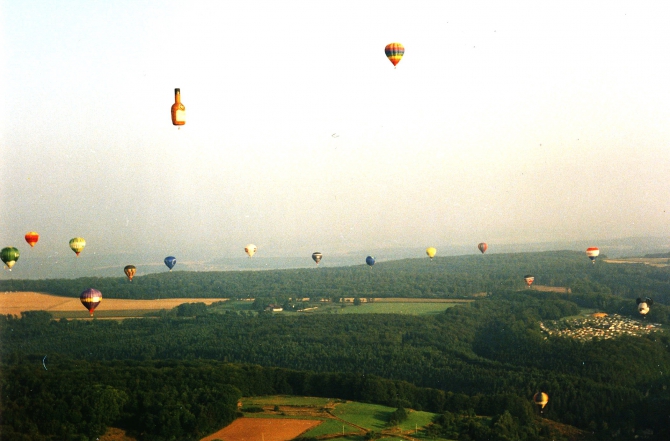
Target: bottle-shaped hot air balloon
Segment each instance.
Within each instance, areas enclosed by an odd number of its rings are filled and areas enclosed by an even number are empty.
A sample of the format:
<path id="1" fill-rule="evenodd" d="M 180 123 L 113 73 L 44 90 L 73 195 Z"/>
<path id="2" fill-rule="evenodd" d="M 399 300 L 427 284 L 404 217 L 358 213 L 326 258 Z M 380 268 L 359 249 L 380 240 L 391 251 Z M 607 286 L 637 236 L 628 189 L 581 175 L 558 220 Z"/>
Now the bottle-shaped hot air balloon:
<path id="1" fill-rule="evenodd" d="M 18 259 L 20 254 L 17 248 L 13 247 L 4 247 L 0 252 L 0 256 L 1 260 L 5 263 L 6 267 L 11 271 L 12 268 Z"/>
<path id="2" fill-rule="evenodd" d="M 181 126 L 185 124 L 185 106 L 181 103 L 180 92 L 180 88 L 175 88 L 175 101 L 171 108 L 171 113 L 172 121 L 173 125 L 177 126 Z"/>
<path id="3" fill-rule="evenodd" d="M 479 251 L 483 254 L 487 251 L 488 247 L 488 245 L 487 244 L 482 242 L 483 243 L 479 243 L 478 246 Z"/>
<path id="4" fill-rule="evenodd" d="M 530 287 L 534 281 L 534 276 L 532 275 L 526 275 L 525 274 L 524 279 L 528 287 L 530 288 Z"/>
<path id="5" fill-rule="evenodd" d="M 404 55 L 404 46 L 400 43 L 394 42 L 386 45 L 385 49 L 385 53 L 388 58 L 395 67 Z"/>
<path id="6" fill-rule="evenodd" d="M 588 249 L 587 247 L 586 253 L 589 258 L 592 262 L 594 265 L 596 260 L 596 259 L 599 254 L 599 248 L 595 247 L 589 247 Z"/>
<path id="7" fill-rule="evenodd" d="M 128 265 L 124 267 L 124 272 L 131 283 L 133 278 L 136 273 L 136 267 L 133 265 Z"/>
<path id="8" fill-rule="evenodd" d="M 80 300 L 84 306 L 88 309 L 91 317 L 93 316 L 94 309 L 99 305 L 102 299 L 102 295 L 100 291 L 92 288 L 88 288 L 80 294 Z"/>
<path id="9" fill-rule="evenodd" d="M 175 266 L 177 262 L 176 258 L 172 256 L 169 256 L 164 259 L 164 260 L 165 265 L 169 268 L 170 272 L 174 266 Z"/>
<path id="10" fill-rule="evenodd" d="M 426 253 L 430 259 L 431 261 L 435 255 L 437 251 L 436 248 L 432 247 L 430 247 L 426 249 Z"/>
<path id="11" fill-rule="evenodd" d="M 249 258 L 251 258 L 257 251 L 257 247 L 253 244 L 248 244 L 244 249 L 245 253 L 248 254 Z"/>
<path id="12" fill-rule="evenodd" d="M 32 247 L 37 243 L 39 239 L 39 234 L 36 232 L 32 231 L 27 233 L 26 232 L 25 238 L 26 242 Z"/>
<path id="13" fill-rule="evenodd" d="M 76 238 L 71 239 L 69 243 L 70 248 L 75 252 L 77 257 L 78 257 L 80 253 L 84 248 L 86 244 L 86 242 L 83 238 L 79 237 L 74 237 Z"/>
<path id="14" fill-rule="evenodd" d="M 312 259 L 316 262 L 317 268 L 319 264 L 319 263 L 321 260 L 323 256 L 322 257 L 322 253 L 318 252 L 314 252 L 312 255 Z"/>

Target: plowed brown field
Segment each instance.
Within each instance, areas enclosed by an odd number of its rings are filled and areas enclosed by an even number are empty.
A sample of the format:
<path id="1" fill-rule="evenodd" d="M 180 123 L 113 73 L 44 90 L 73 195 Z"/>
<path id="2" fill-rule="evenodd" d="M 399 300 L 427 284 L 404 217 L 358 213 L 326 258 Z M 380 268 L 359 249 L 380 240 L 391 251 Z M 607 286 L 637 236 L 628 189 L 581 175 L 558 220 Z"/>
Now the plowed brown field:
<path id="1" fill-rule="evenodd" d="M 1 292 L 0 297 L 0 314 L 10 314 L 20 316 L 21 312 L 38 310 L 49 311 L 81 311 L 83 307 L 79 298 L 63 297 L 32 292 Z M 209 305 L 214 302 L 228 300 L 220 298 L 187 298 L 146 300 L 106 299 L 103 292 L 103 299 L 96 311 L 152 310 L 171 309 L 183 303 L 197 303 L 201 302 Z"/>
<path id="2" fill-rule="evenodd" d="M 228 441 L 285 441 L 290 440 L 321 423 L 319 420 L 280 419 L 271 418 L 237 418 L 232 424 L 217 432 L 202 439 L 201 441 L 213 441 L 217 439 Z"/>

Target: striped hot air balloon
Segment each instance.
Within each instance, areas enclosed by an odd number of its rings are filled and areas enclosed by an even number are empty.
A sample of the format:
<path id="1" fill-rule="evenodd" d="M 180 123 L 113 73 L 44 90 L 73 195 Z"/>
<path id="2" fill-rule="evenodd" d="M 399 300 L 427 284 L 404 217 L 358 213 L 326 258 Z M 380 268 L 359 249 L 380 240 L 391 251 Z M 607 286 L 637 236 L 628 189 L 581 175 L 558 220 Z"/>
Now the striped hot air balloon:
<path id="1" fill-rule="evenodd" d="M 488 247 L 487 243 L 483 243 L 483 242 L 478 244 L 478 248 L 483 255 L 486 251 L 487 251 Z"/>
<path id="2" fill-rule="evenodd" d="M 386 45 L 385 49 L 385 53 L 388 58 L 394 66 L 397 66 L 404 54 L 404 46 L 400 43 L 394 42 Z"/>
<path id="3" fill-rule="evenodd" d="M 78 257 L 81 252 L 84 248 L 86 244 L 86 242 L 83 238 L 79 237 L 74 237 L 76 238 L 71 239 L 69 243 L 70 248 L 74 251 L 77 257 Z"/>
<path id="4" fill-rule="evenodd" d="M 93 316 L 94 310 L 100 303 L 102 299 L 102 295 L 100 291 L 92 288 L 88 288 L 80 294 L 80 300 L 83 305 L 89 310 L 90 316 Z"/>
<path id="5" fill-rule="evenodd" d="M 39 239 L 39 234 L 36 232 L 32 231 L 27 233 L 26 232 L 25 238 L 26 242 L 32 247 L 37 243 Z"/>
<path id="6" fill-rule="evenodd" d="M 596 259 L 599 254 L 599 248 L 595 247 L 590 247 L 586 249 L 586 253 L 589 258 L 592 262 L 594 265 Z"/>

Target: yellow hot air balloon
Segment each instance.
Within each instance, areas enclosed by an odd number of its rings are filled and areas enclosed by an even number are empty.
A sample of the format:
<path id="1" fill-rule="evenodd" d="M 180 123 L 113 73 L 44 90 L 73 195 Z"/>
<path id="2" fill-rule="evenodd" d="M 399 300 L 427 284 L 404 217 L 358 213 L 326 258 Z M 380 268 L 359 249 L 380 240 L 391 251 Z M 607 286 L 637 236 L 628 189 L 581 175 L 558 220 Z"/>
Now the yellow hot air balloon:
<path id="1" fill-rule="evenodd" d="M 244 249 L 250 258 L 256 253 L 257 249 L 257 247 L 253 244 L 248 244 Z"/>
<path id="2" fill-rule="evenodd" d="M 71 249 L 75 252 L 77 257 L 78 257 L 81 252 L 84 248 L 86 244 L 86 242 L 83 238 L 79 237 L 74 237 L 76 238 L 71 239 L 69 243 Z"/>
<path id="3" fill-rule="evenodd" d="M 431 260 L 432 260 L 434 256 L 435 256 L 437 251 L 436 248 L 432 247 L 430 247 L 426 249 L 426 253 Z"/>
<path id="4" fill-rule="evenodd" d="M 546 405 L 548 402 L 549 398 L 547 394 L 543 392 L 539 392 L 534 395 L 533 398 L 534 403 L 539 406 L 540 406 L 542 410 Z"/>

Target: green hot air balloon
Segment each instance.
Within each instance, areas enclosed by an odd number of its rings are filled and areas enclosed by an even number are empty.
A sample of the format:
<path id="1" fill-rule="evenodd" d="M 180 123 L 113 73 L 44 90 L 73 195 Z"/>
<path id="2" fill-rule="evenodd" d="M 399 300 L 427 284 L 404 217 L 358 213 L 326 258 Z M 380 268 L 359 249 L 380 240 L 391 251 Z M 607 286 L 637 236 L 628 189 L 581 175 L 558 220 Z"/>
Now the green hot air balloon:
<path id="1" fill-rule="evenodd" d="M 0 257 L 10 271 L 18 259 L 20 254 L 17 248 L 13 247 L 4 247 L 0 252 Z"/>

